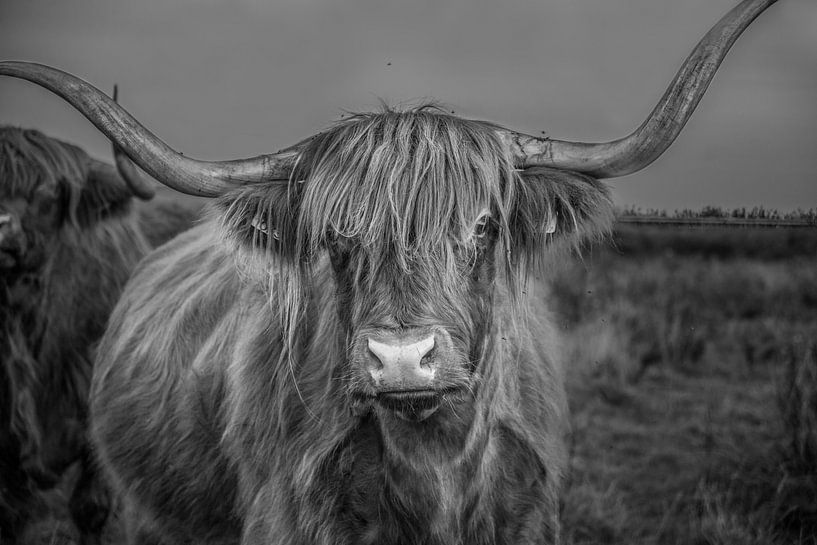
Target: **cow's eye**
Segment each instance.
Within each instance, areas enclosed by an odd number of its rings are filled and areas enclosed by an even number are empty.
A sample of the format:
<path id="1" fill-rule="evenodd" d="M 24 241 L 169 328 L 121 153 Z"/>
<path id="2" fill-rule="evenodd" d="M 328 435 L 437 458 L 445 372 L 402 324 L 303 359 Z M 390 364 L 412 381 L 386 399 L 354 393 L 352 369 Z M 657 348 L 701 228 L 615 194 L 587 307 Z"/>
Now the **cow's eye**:
<path id="1" fill-rule="evenodd" d="M 484 216 L 478 220 L 475 226 L 474 232 L 474 236 L 479 239 L 483 238 L 487 234 L 489 219 L 487 216 Z"/>
<path id="2" fill-rule="evenodd" d="M 50 216 L 54 210 L 56 204 L 52 198 L 44 198 L 37 199 L 36 204 L 36 212 L 39 217 L 43 217 Z"/>
<path id="3" fill-rule="evenodd" d="M 348 254 L 355 248 L 356 244 L 355 240 L 352 238 L 333 231 L 326 235 L 326 239 L 328 242 L 328 246 L 332 252 L 337 253 Z"/>
<path id="4" fill-rule="evenodd" d="M 251 221 L 251 225 L 255 230 L 264 235 L 269 236 L 276 240 L 279 240 L 279 232 L 275 229 L 270 229 L 268 224 L 265 219 L 261 216 L 257 216 Z"/>
<path id="5" fill-rule="evenodd" d="M 50 216 L 56 207 L 57 203 L 57 195 L 53 190 L 42 187 L 38 187 L 34 194 L 32 203 L 34 212 L 40 217 Z"/>

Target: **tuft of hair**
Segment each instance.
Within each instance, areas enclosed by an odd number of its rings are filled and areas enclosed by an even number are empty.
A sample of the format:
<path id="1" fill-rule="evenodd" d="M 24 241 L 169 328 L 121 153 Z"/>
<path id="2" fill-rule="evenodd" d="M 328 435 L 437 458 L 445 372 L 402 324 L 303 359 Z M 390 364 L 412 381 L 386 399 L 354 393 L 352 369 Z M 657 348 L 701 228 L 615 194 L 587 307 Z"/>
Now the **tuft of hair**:
<path id="1" fill-rule="evenodd" d="M 497 252 L 504 259 L 503 278 L 516 296 L 530 268 L 543 262 L 541 255 L 553 236 L 547 233 L 552 218 L 557 218 L 557 236 L 570 232 L 569 238 L 576 241 L 590 233 L 601 233 L 609 227 L 612 210 L 605 187 L 590 177 L 545 168 L 522 173 L 514 168 L 513 157 L 500 137 L 501 126 L 483 121 L 470 120 L 447 114 L 435 105 L 424 105 L 403 111 L 386 108 L 381 112 L 352 114 L 326 130 L 294 146 L 300 158 L 288 182 L 276 181 L 245 187 L 223 196 L 217 204 L 223 231 L 238 250 L 268 273 L 281 310 L 282 325 L 293 342 L 300 308 L 307 293 L 311 262 L 326 244 L 337 238 L 352 240 L 366 256 L 366 270 L 356 271 L 360 278 L 374 279 L 383 262 L 397 263 L 407 273 L 415 264 L 442 259 L 442 269 L 452 276 L 458 274 L 456 253 L 475 251 L 474 224 L 487 213 L 499 236 Z M 523 202 L 535 198 L 535 204 Z"/>
<path id="2" fill-rule="evenodd" d="M 404 271 L 410 272 L 412 262 L 434 258 L 446 241 L 462 249 L 473 246 L 472 234 L 475 221 L 487 211 L 501 227 L 507 226 L 514 178 L 512 159 L 497 135 L 498 127 L 485 122 L 468 120 L 446 114 L 430 105 L 403 112 L 388 110 L 379 113 L 357 114 L 307 142 L 301 167 L 308 182 L 304 184 L 295 238 L 307 252 L 314 252 L 330 235 L 354 239 L 371 256 L 373 268 L 383 259 L 396 260 Z M 453 258 L 445 266 L 454 268 Z"/>

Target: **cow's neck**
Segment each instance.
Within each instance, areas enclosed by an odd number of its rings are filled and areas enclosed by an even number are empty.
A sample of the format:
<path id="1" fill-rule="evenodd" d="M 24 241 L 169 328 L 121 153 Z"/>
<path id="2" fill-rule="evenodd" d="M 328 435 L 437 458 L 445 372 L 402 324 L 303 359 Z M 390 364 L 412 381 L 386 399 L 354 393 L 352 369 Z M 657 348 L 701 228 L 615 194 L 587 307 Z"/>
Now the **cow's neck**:
<path id="1" fill-rule="evenodd" d="M 360 430 L 352 448 L 357 467 L 352 473 L 353 478 L 351 502 L 360 519 L 367 521 L 359 529 L 365 543 L 398 543 L 402 537 L 413 535 L 422 543 L 454 543 L 460 541 L 465 532 L 461 526 L 466 510 L 473 509 L 473 485 L 489 461 L 488 434 L 481 421 L 474 417 L 474 407 L 466 405 L 457 406 L 455 417 L 450 406 L 441 407 L 430 419 L 419 423 L 407 422 L 386 411 L 378 410 Z M 364 493 L 355 497 L 355 488 Z"/>

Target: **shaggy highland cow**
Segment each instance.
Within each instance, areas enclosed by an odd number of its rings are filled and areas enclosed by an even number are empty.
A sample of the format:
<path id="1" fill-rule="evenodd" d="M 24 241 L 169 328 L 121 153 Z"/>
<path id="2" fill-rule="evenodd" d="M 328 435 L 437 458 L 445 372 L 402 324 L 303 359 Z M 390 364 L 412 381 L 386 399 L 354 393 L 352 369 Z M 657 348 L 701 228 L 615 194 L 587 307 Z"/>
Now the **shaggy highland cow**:
<path id="1" fill-rule="evenodd" d="M 50 542 L 58 537 L 71 540 L 96 534 L 108 510 L 105 488 L 96 482 L 87 439 L 87 401 L 93 361 L 92 346 L 101 336 L 109 315 L 133 267 L 150 249 L 137 213 L 132 212 L 133 195 L 148 199 L 154 193 L 124 157 L 117 157 L 121 176 L 114 167 L 94 159 L 77 147 L 48 137 L 37 131 L 0 126 L 0 542 Z M 150 228 L 164 236 L 183 220 L 168 217 Z M 69 497 L 74 514 L 67 517 Z"/>
<path id="2" fill-rule="evenodd" d="M 238 161 L 204 162 L 177 154 L 92 85 L 56 69 L 25 63 L 0 63 L 0 73 L 36 82 L 68 100 L 153 177 L 182 192 L 216 198 L 209 220 L 147 256 L 128 284 L 100 345 L 91 394 L 93 434 L 103 464 L 126 502 L 131 542 L 282 544 L 545 544 L 559 540 L 558 502 L 565 457 L 566 409 L 558 354 L 538 273 L 561 241 L 570 245 L 605 231 L 611 218 L 607 192 L 597 179 L 636 172 L 660 155 L 680 132 L 733 41 L 773 0 L 746 0 L 715 26 L 694 51 L 649 119 L 633 134 L 609 144 L 583 144 L 522 135 L 486 122 L 461 119 L 430 108 L 356 115 L 283 152 Z"/>

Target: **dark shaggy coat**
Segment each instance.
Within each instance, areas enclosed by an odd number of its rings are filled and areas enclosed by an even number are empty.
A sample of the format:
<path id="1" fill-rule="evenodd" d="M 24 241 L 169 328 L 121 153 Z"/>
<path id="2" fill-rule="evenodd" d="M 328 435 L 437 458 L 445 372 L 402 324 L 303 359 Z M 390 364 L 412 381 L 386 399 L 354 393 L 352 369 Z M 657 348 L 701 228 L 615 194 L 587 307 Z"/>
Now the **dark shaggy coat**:
<path id="1" fill-rule="evenodd" d="M 93 347 L 103 331 L 109 315 L 132 269 L 150 248 L 139 215 L 132 210 L 132 195 L 125 182 L 94 178 L 94 160 L 77 147 L 52 139 L 35 130 L 0 127 L 0 213 L 13 215 L 19 226 L 16 263 L 0 269 L 0 543 L 51 541 L 55 530 L 41 524 L 44 519 L 58 517 L 57 511 L 67 511 L 69 495 L 78 529 L 69 524 L 62 532 L 67 540 L 95 534 L 105 520 L 107 505 L 104 487 L 96 483 L 86 435 L 87 401 L 93 358 Z M 165 236 L 177 220 L 171 218 L 153 224 Z"/>
<path id="2" fill-rule="evenodd" d="M 154 252 L 141 263 L 124 292 L 100 346 L 92 387 L 92 429 L 102 462 L 127 503 L 131 542 L 158 535 L 165 543 L 329 544 L 489 544 L 556 543 L 559 535 L 558 496 L 565 460 L 566 406 L 557 344 L 539 277 L 559 240 L 568 245 L 605 231 L 611 216 L 606 190 L 592 178 L 554 170 L 515 171 L 493 125 L 422 110 L 358 115 L 301 144 L 302 159 L 290 183 L 247 186 L 219 199 L 210 220 Z M 353 349 L 361 331 L 383 323 L 396 330 L 427 320 L 443 323 L 464 363 L 447 378 L 462 391 L 425 421 L 405 421 L 354 394 L 361 388 Z"/>

